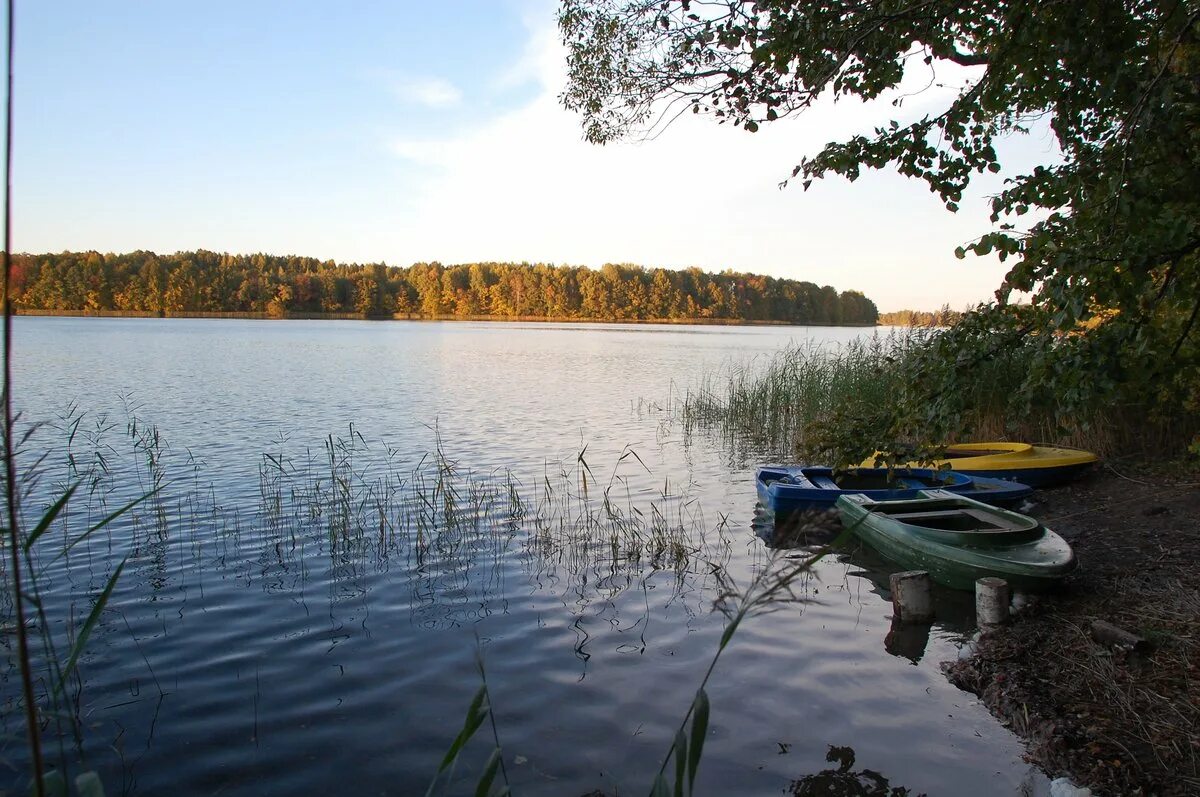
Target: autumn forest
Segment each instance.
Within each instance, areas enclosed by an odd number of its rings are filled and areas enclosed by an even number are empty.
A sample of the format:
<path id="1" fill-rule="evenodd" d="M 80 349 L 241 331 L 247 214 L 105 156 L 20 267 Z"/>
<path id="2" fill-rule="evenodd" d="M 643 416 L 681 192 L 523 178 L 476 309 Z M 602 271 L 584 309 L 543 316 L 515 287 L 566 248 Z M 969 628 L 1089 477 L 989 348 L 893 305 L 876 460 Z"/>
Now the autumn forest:
<path id="1" fill-rule="evenodd" d="M 729 271 L 713 274 L 694 268 L 679 271 L 611 263 L 599 269 L 541 264 L 477 263 L 446 266 L 439 263 L 419 263 L 405 268 L 376 264 L 343 264 L 308 257 L 230 254 L 201 250 L 162 255 L 144 250 L 120 255 L 89 252 L 14 256 L 14 297 L 18 310 L 166 316 L 199 313 L 262 314 L 273 317 L 322 314 L 374 317 L 474 317 L 615 320 L 702 320 L 834 324 L 875 324 L 878 314 L 875 304 L 861 293 L 805 282 Z"/>

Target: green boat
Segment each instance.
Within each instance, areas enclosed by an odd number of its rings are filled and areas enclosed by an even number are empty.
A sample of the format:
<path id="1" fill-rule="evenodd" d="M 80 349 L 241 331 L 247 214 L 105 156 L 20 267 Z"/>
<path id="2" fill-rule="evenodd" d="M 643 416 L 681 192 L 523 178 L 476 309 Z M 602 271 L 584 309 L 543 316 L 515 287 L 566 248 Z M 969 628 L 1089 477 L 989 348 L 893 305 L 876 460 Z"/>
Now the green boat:
<path id="1" fill-rule="evenodd" d="M 1005 579 L 1015 591 L 1039 591 L 1052 587 L 1075 567 L 1074 555 L 1067 542 L 1033 518 L 941 490 L 925 490 L 912 500 L 878 501 L 857 493 L 840 496 L 836 504 L 843 524 L 866 543 L 905 568 L 927 570 L 935 582 L 951 588 L 973 590 L 976 579 L 992 576 Z"/>

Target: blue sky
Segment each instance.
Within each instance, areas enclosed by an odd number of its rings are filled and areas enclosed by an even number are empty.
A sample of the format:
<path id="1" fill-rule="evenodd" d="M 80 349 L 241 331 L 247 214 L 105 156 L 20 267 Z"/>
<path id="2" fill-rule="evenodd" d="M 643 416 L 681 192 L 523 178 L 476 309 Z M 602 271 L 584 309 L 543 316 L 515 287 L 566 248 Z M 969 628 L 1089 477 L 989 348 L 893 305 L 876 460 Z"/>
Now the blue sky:
<path id="1" fill-rule="evenodd" d="M 418 261 L 525 260 L 598 266 L 605 262 L 754 271 L 865 291 L 882 309 L 956 307 L 987 298 L 1005 270 L 993 261 L 954 259 L 954 247 L 988 230 L 984 197 L 1001 186 L 990 175 L 953 216 L 923 186 L 888 173 L 866 175 L 853 185 L 838 179 L 779 191 L 777 184 L 798 160 L 832 139 L 888 118 L 893 108 L 832 103 L 751 134 L 688 117 L 653 140 L 595 147 L 582 143 L 578 121 L 556 104 L 566 72 L 554 25 L 554 0 L 466 0 L 441 2 L 81 2 L 17 0 L 14 244 L 17 251 L 180 249 L 285 253 L 405 265 Z M 1053 146 L 1043 133 L 1012 144 L 1016 165 L 1047 157 Z M 935 106 L 947 95 L 934 90 L 907 100 L 907 115 Z"/>

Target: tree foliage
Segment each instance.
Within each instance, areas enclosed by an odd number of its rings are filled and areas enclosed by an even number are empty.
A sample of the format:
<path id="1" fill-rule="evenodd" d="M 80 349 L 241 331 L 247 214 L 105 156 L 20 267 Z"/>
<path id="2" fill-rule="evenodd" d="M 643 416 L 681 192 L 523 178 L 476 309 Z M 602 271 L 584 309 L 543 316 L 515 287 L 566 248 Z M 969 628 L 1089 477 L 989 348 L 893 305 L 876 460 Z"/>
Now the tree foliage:
<path id="1" fill-rule="evenodd" d="M 144 251 L 105 255 L 95 252 L 15 256 L 14 298 L 19 308 L 79 312 L 123 311 L 167 315 L 189 312 L 253 312 L 279 317 L 297 313 L 343 313 L 377 317 L 401 314 L 615 320 L 670 320 L 703 319 L 839 324 L 874 324 L 878 315 L 874 303 L 858 291 L 839 291 L 812 283 L 729 271 L 713 274 L 694 268 L 679 271 L 610 264 L 598 269 L 540 264 L 479 263 L 445 266 L 439 263 L 419 263 L 403 269 L 379 264 L 342 264 L 297 256 L 237 255 L 200 250 L 164 255 Z"/>
<path id="2" fill-rule="evenodd" d="M 754 132 L 762 124 L 796 113 L 823 97 L 886 98 L 911 74 L 962 77 L 962 89 L 942 107 L 917 119 L 898 118 L 868 134 L 837 141 L 800 160 L 790 174 L 805 187 L 828 174 L 855 180 L 863 169 L 892 168 L 925 184 L 955 212 L 970 181 L 981 173 L 1002 171 L 996 145 L 999 138 L 1026 131 L 1036 122 L 1050 126 L 1058 149 L 1026 174 L 1010 178 L 992 201 L 988 231 L 956 254 L 996 255 L 1010 267 L 994 298 L 940 338 L 921 378 L 929 389 L 916 395 L 923 424 L 931 406 L 973 377 L 971 366 L 1013 345 L 1021 347 L 1028 375 L 1014 390 L 1009 409 L 1015 418 L 1032 402 L 1050 402 L 1064 418 L 1113 402 L 1161 420 L 1198 409 L 1200 386 L 1195 329 L 1200 305 L 1200 44 L 1197 40 L 1198 3 L 1125 0 L 946 2 L 939 0 L 772 0 L 713 2 L 625 0 L 563 0 L 558 21 L 568 52 L 570 80 L 562 103 L 582 114 L 585 137 L 600 144 L 644 129 L 687 109 Z"/>
<path id="3" fill-rule="evenodd" d="M 887 326 L 920 327 L 949 327 L 961 320 L 963 313 L 959 311 L 951 310 L 948 306 L 944 306 L 936 311 L 924 311 L 904 310 L 881 313 L 878 320 L 879 324 Z"/>

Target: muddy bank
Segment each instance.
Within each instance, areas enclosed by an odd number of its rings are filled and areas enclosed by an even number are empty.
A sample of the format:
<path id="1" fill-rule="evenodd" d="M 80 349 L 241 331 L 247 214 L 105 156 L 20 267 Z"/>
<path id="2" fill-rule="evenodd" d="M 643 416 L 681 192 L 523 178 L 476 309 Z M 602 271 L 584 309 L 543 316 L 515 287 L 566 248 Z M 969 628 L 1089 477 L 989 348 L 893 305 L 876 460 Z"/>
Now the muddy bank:
<path id="1" fill-rule="evenodd" d="M 957 686 L 979 695 L 995 714 L 1029 742 L 1029 758 L 1053 776 L 1066 775 L 1100 795 L 1200 795 L 1200 589 L 1200 481 L 1195 474 L 1161 481 L 1126 478 L 1105 467 L 1077 484 L 1041 493 L 1033 513 L 1073 544 L 1080 566 L 1059 591 L 1031 605 L 1009 627 L 984 635 L 973 658 L 947 665 L 947 674 Z M 1137 652 L 1094 642 L 1090 629 L 1093 620 L 1103 620 L 1144 637 L 1149 647 Z"/>

